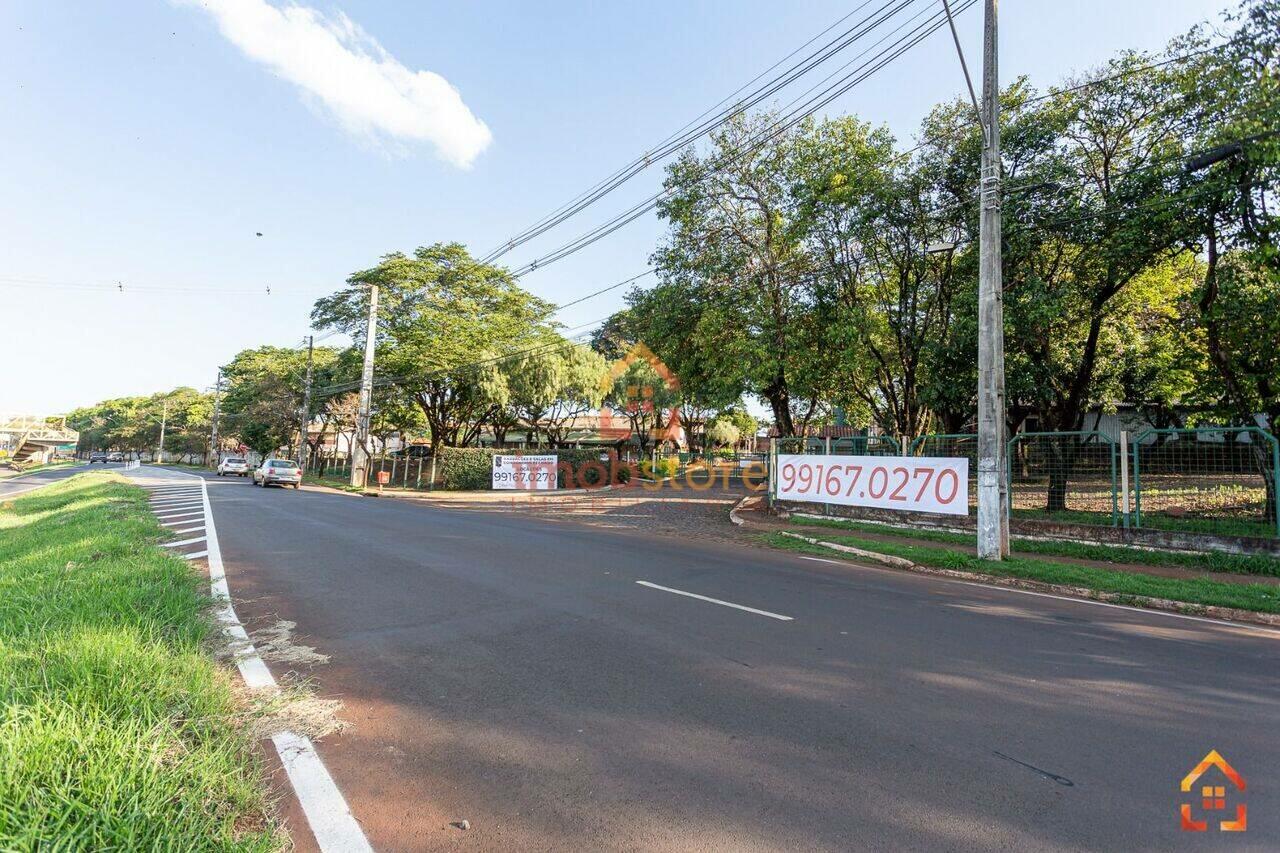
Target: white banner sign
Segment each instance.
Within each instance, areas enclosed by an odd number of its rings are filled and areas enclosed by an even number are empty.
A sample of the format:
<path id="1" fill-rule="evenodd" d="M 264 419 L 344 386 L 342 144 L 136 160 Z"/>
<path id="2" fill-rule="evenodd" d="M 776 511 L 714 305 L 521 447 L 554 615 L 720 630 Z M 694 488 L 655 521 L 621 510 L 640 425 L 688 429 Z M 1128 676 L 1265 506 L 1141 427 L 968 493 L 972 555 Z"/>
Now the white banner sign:
<path id="1" fill-rule="evenodd" d="M 777 499 L 921 512 L 968 515 L 968 458 L 931 458 L 883 456 L 856 456 L 793 454 L 778 454 Z"/>
<path id="2" fill-rule="evenodd" d="M 493 455 L 492 460 L 492 488 L 496 490 L 553 490 L 557 488 L 557 475 L 558 455 Z"/>

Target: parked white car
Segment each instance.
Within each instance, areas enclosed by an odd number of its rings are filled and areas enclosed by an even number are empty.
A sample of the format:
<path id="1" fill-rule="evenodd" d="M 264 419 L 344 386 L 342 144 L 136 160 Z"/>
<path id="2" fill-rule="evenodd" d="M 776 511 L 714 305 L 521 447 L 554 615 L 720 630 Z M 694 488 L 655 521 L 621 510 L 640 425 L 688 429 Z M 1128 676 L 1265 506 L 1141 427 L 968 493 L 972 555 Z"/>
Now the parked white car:
<path id="1" fill-rule="evenodd" d="M 270 458 L 263 461 L 261 466 L 253 472 L 253 484 L 263 486 L 277 484 L 283 486 L 291 485 L 296 489 L 300 488 L 302 471 L 294 460 Z"/>
<path id="2" fill-rule="evenodd" d="M 217 468 L 217 476 L 236 475 L 243 477 L 248 475 L 251 469 L 247 460 L 242 457 L 227 457 L 220 462 Z"/>

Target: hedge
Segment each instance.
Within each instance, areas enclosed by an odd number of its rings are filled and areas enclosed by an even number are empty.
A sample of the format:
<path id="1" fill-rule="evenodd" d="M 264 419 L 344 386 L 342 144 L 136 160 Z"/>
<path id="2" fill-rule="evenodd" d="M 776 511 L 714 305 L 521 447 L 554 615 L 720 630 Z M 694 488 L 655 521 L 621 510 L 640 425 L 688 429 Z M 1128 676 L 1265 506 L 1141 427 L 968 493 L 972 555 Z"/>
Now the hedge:
<path id="1" fill-rule="evenodd" d="M 631 473 L 629 469 L 619 467 L 616 451 L 593 448 L 560 448 L 547 450 L 546 454 L 556 454 L 559 460 L 557 484 L 559 488 L 578 488 L 599 486 L 609 482 L 628 482 Z M 494 455 L 510 454 L 510 451 L 487 448 L 463 448 L 441 447 L 439 451 L 438 465 L 441 488 L 447 490 L 489 490 L 491 486 L 492 459 Z M 608 455 L 608 461 L 601 461 L 601 455 Z M 527 455 L 541 455 L 537 450 Z"/>

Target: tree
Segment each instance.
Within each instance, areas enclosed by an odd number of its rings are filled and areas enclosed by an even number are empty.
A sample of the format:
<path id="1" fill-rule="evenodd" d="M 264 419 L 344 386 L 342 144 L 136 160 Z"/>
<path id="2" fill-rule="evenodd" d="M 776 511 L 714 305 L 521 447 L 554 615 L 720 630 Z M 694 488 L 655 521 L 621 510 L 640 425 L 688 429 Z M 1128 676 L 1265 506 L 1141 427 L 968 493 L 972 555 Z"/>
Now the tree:
<path id="1" fill-rule="evenodd" d="M 681 339 L 697 345 L 696 373 L 715 378 L 717 394 L 727 388 L 731 400 L 752 392 L 767 401 L 783 434 L 793 434 L 817 413 L 830 392 L 834 376 L 822 342 L 821 325 L 812 308 L 810 259 L 804 250 L 793 194 L 792 152 L 799 130 L 776 131 L 776 115 L 763 114 L 752 117 L 736 116 L 712 135 L 712 150 L 704 159 L 688 150 L 668 168 L 658 214 L 669 223 L 668 235 L 652 258 L 668 294 L 660 298 L 680 308 L 666 313 L 663 335 L 643 330 L 657 339 L 645 342 L 665 359 L 671 354 L 676 372 L 689 367 L 663 343 Z M 700 387 L 690 371 L 691 389 Z"/>
<path id="2" fill-rule="evenodd" d="M 417 249 L 412 257 L 398 252 L 385 256 L 377 266 L 352 274 L 343 290 L 317 301 L 311 315 L 315 328 L 338 329 L 351 335 L 359 348 L 363 346 L 370 284 L 380 287 L 377 351 L 378 375 L 384 382 L 389 379 L 422 410 L 434 447 L 470 445 L 477 439 L 484 424 L 509 403 L 510 394 L 506 371 L 521 351 L 544 341 L 552 331 L 552 305 L 519 288 L 506 270 L 474 261 L 462 245 L 441 243 Z"/>
<path id="3" fill-rule="evenodd" d="M 709 447 L 716 448 L 737 445 L 742 435 L 738 427 L 732 420 L 722 417 L 718 417 L 707 425 L 706 438 Z"/>
<path id="4" fill-rule="evenodd" d="M 292 444 L 296 436 L 304 435 L 311 418 L 322 404 L 320 395 L 313 395 L 313 410 L 305 420 L 301 411 L 305 391 L 307 351 L 267 345 L 238 352 L 221 370 L 226 384 L 223 399 L 223 435 L 235 437 L 260 454 L 267 455 Z M 327 373 L 326 368 L 339 362 L 339 351 L 333 348 L 315 348 L 312 361 L 321 367 L 323 377 Z"/>
<path id="5" fill-rule="evenodd" d="M 523 420 L 534 436 L 544 436 L 553 447 L 564 443 L 569 429 L 578 417 L 600 407 L 604 399 L 604 385 L 608 370 L 605 360 L 591 348 L 562 341 L 528 353 L 516 358 L 508 374 L 511 407 L 518 419 Z"/>

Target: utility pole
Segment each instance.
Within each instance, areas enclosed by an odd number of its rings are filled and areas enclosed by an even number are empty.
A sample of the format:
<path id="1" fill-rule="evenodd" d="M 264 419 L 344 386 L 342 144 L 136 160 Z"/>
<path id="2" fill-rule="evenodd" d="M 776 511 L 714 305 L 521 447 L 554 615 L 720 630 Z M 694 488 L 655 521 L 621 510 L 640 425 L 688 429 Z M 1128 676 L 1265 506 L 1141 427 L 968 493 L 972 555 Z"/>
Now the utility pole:
<path id="1" fill-rule="evenodd" d="M 1005 454 L 1006 409 L 1004 395 L 1004 363 L 1001 242 L 1002 236 L 997 12 L 999 0 L 985 0 L 984 51 L 982 117 L 984 138 L 980 178 L 980 245 L 978 381 L 978 486 L 977 549 L 979 558 L 998 560 L 1008 554 L 1008 523 Z"/>
<path id="2" fill-rule="evenodd" d="M 157 463 L 163 463 L 163 452 L 167 421 L 167 398 L 163 400 L 162 415 L 162 420 L 158 446 L 155 461 Z"/>
<path id="3" fill-rule="evenodd" d="M 313 371 L 313 359 L 314 335 L 309 335 L 308 340 L 308 354 L 305 384 L 300 421 L 300 441 L 297 461 L 300 468 L 305 468 L 308 435 L 310 422 L 310 406 Z"/>
<path id="4" fill-rule="evenodd" d="M 215 402 L 212 422 L 211 441 L 211 463 L 213 467 L 217 467 L 219 460 L 219 439 L 218 432 L 220 409 L 220 395 L 222 376 L 222 369 L 219 367 L 215 387 Z"/>
<path id="5" fill-rule="evenodd" d="M 355 443 L 352 449 L 353 462 L 351 470 L 350 486 L 362 488 L 366 485 L 369 459 L 368 448 L 372 386 L 373 380 L 378 301 L 379 292 L 377 285 L 369 285 L 369 311 L 367 320 L 365 350 L 360 392 Z"/>

